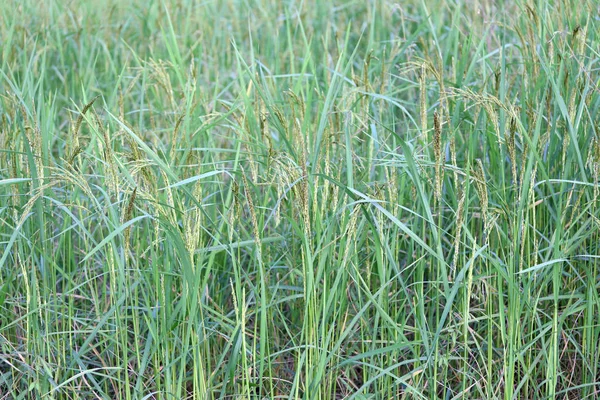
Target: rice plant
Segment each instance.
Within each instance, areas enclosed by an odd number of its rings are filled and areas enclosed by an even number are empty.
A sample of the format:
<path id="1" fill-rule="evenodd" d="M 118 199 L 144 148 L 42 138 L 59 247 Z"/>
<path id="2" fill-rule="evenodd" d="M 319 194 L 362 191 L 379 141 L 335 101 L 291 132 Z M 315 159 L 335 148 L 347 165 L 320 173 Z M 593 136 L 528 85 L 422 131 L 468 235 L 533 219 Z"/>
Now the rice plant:
<path id="1" fill-rule="evenodd" d="M 0 399 L 592 399 L 600 397 L 600 90 L 600 7 L 595 0 L 530 1 L 446 0 L 419 1 L 265 0 L 84 0 L 5 0 L 0 8 Z"/>

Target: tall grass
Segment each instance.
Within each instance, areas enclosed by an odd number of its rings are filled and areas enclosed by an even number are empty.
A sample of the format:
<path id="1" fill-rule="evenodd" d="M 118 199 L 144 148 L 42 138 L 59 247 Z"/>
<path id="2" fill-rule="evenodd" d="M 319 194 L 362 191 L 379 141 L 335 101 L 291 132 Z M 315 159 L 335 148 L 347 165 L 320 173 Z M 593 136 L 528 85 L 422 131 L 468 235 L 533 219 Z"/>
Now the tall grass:
<path id="1" fill-rule="evenodd" d="M 212 1 L 8 1 L 0 3 L 0 397 L 4 399 L 218 399 L 222 398 L 385 399 L 590 399 L 599 397 L 600 125 L 598 4 L 594 0 L 534 1 L 304 1 L 234 0 Z"/>

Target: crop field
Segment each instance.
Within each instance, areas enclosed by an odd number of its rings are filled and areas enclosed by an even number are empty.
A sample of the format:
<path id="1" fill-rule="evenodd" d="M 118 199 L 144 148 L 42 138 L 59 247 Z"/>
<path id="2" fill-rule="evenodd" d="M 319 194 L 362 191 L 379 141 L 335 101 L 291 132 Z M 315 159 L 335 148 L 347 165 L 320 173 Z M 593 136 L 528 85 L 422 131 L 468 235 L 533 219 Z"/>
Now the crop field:
<path id="1" fill-rule="evenodd" d="M 49 399 L 241 399 L 365 400 L 370 399 L 600 399 L 600 2 L 594 0 L 4 0 L 0 1 L 0 400 Z"/>

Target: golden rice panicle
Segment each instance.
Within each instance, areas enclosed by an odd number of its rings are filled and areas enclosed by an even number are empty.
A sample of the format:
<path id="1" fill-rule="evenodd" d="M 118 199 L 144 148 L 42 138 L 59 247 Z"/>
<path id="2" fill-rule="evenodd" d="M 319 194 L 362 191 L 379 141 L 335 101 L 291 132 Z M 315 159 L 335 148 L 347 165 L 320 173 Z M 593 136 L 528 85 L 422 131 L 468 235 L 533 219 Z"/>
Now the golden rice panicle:
<path id="1" fill-rule="evenodd" d="M 588 34 L 587 24 L 584 26 L 577 26 L 574 31 L 573 34 L 575 45 L 574 47 L 576 52 L 576 57 L 581 57 L 584 55 L 585 47 L 587 39 L 587 32 Z"/>
<path id="2" fill-rule="evenodd" d="M 259 260 L 262 260 L 262 248 L 259 234 L 260 232 L 256 212 L 249 185 L 244 168 L 242 166 L 241 170 L 244 187 L 244 192 L 249 209 L 251 220 L 254 239 L 257 250 L 257 255 Z"/>
<path id="3" fill-rule="evenodd" d="M 463 181 L 462 185 L 459 188 L 459 200 L 458 207 L 456 213 L 456 226 L 455 230 L 454 251 L 452 266 L 453 271 L 451 272 L 455 273 L 458 261 L 460 242 L 462 230 L 462 226 L 464 221 L 464 209 L 466 194 L 465 182 Z"/>
<path id="4" fill-rule="evenodd" d="M 202 238 L 203 228 L 202 230 L 203 214 L 201 208 L 203 188 L 200 180 L 197 180 L 194 186 L 193 197 L 196 202 L 193 202 L 190 209 L 186 211 L 184 218 L 184 226 L 186 238 L 186 247 L 192 259 L 196 250 L 201 242 Z"/>
<path id="5" fill-rule="evenodd" d="M 352 246 L 350 245 L 357 231 L 357 225 L 358 217 L 360 213 L 360 205 L 356 204 L 353 208 L 351 213 L 349 222 L 344 235 L 347 239 L 347 244 L 344 252 L 342 265 L 347 265 L 350 253 Z"/>
<path id="6" fill-rule="evenodd" d="M 89 103 L 85 105 L 74 122 L 71 119 L 71 136 L 72 140 L 67 143 L 68 149 L 68 160 L 69 164 L 72 164 L 77 156 L 83 151 L 83 147 L 80 143 L 80 132 L 83 120 L 85 115 L 92 107 L 95 102 L 100 96 L 100 94 L 92 99 Z M 96 122 L 99 119 L 95 112 Z M 71 115 L 68 116 L 71 118 Z"/>
<path id="7" fill-rule="evenodd" d="M 597 137 L 593 137 L 588 151 L 587 158 L 587 166 L 591 171 L 593 177 L 593 181 L 596 183 L 593 188 L 593 195 L 594 199 L 593 202 L 595 203 L 599 196 L 600 186 L 600 139 Z"/>
<path id="8" fill-rule="evenodd" d="M 177 120 L 174 127 L 171 137 L 171 145 L 169 155 L 169 159 L 173 161 L 174 160 L 176 159 L 176 153 L 178 148 L 178 144 L 180 143 L 179 137 L 179 133 L 181 125 L 184 120 L 185 116 L 186 116 L 185 113 L 182 113 Z"/>
<path id="9" fill-rule="evenodd" d="M 516 153 L 515 135 L 516 133 L 516 122 L 515 118 L 511 116 L 509 122 L 508 130 L 506 133 L 507 138 L 506 139 L 506 144 L 508 151 L 510 161 L 511 165 L 511 170 L 513 181 L 513 185 L 517 186 L 517 176 Z"/>
<path id="10" fill-rule="evenodd" d="M 239 196 L 240 196 L 239 189 L 239 184 L 234 180 L 232 183 L 232 201 L 229 208 L 228 213 L 228 238 L 231 243 L 233 240 L 233 236 L 236 231 L 235 226 L 236 221 L 240 220 L 241 216 Z"/>
<path id="11" fill-rule="evenodd" d="M 331 160 L 330 158 L 331 154 L 332 140 L 332 136 L 328 128 L 325 142 L 324 169 L 323 173 L 327 177 L 329 177 L 331 173 Z M 326 213 L 326 207 L 328 207 L 329 193 L 331 185 L 328 179 L 323 179 L 323 189 L 321 192 L 321 206 L 320 215 L 324 217 Z M 317 191 L 315 189 L 314 197 L 316 203 L 317 199 Z M 314 210 L 316 210 L 316 204 L 313 204 Z"/>
<path id="12" fill-rule="evenodd" d="M 136 186 L 130 196 L 122 218 L 122 223 L 129 221 L 132 217 L 135 204 L 135 201 L 137 193 L 137 186 Z M 130 246 L 130 241 L 131 225 L 125 229 L 124 234 L 125 253 L 128 257 Z"/>
<path id="13" fill-rule="evenodd" d="M 304 228 L 307 238 L 311 238 L 311 233 L 309 207 L 309 203 L 310 195 L 308 181 L 308 174 L 307 165 L 308 159 L 305 141 L 301 128 L 300 121 L 296 119 L 295 131 L 295 135 L 298 139 L 298 144 L 300 147 L 300 165 L 302 172 L 302 177 L 301 177 L 299 194 L 301 210 L 304 222 Z"/>
<path id="14" fill-rule="evenodd" d="M 497 138 L 498 144 L 498 148 L 501 149 L 501 139 L 499 121 L 498 112 L 496 111 L 494 102 L 491 99 L 487 98 L 483 100 L 483 106 L 492 124 Z"/>
<path id="15" fill-rule="evenodd" d="M 426 88 L 427 66 L 424 62 L 421 67 L 421 71 L 419 77 L 420 101 L 420 108 L 421 130 L 421 135 L 426 135 L 427 131 L 427 101 Z"/>
<path id="16" fill-rule="evenodd" d="M 151 59 L 149 65 L 152 70 L 152 76 L 155 82 L 162 90 L 159 90 L 160 93 L 166 93 L 172 109 L 176 110 L 177 106 L 175 101 L 174 94 L 171 82 L 163 61 L 157 62 Z"/>
<path id="17" fill-rule="evenodd" d="M 166 206 L 160 205 L 158 209 L 160 213 L 167 217 L 170 223 L 174 225 L 178 225 L 176 221 L 175 212 L 175 206 L 174 202 L 173 193 L 170 184 L 169 179 L 166 173 L 163 169 L 160 169 L 160 172 L 163 178 L 164 184 L 164 190 L 166 193 L 167 198 L 167 202 Z"/>
<path id="18" fill-rule="evenodd" d="M 118 177 L 118 167 L 116 164 L 113 152 L 112 141 L 110 136 L 108 127 L 103 127 L 101 124 L 99 127 L 103 136 L 104 142 L 102 145 L 103 149 L 104 160 L 107 166 L 106 173 L 107 186 L 111 195 L 116 198 L 119 192 Z"/>
<path id="19" fill-rule="evenodd" d="M 519 177 L 519 182 L 522 188 L 525 175 L 527 169 L 527 165 L 529 154 L 530 149 L 529 148 L 529 142 L 522 137 L 522 134 L 520 140 L 522 144 L 521 160 L 520 161 L 521 169 Z M 535 176 L 533 173 L 530 179 L 532 183 L 529 186 L 530 192 L 533 188 L 533 183 Z M 536 118 L 537 118 L 534 114 L 531 121 L 531 125 L 534 126 L 536 125 Z M 523 195 L 530 195 L 527 193 L 522 193 L 522 191 L 519 191 L 519 203 Z"/>
<path id="20" fill-rule="evenodd" d="M 455 190 L 458 192 L 459 184 L 459 180 L 458 167 L 456 151 L 456 141 L 455 134 L 451 132 L 450 135 L 449 144 L 450 150 L 450 154 L 452 166 Z"/>
<path id="21" fill-rule="evenodd" d="M 273 153 L 273 146 L 271 138 L 269 122 L 269 113 L 267 109 L 266 105 L 263 99 L 259 97 L 260 107 L 260 114 L 259 112 L 260 120 L 260 127 L 261 135 L 262 139 L 266 141 L 268 146 L 269 154 Z"/>
<path id="22" fill-rule="evenodd" d="M 562 130 L 563 132 L 562 143 L 561 164 L 563 169 L 565 168 L 567 156 L 568 151 L 570 142 L 570 136 L 567 129 L 566 128 Z"/>
<path id="23" fill-rule="evenodd" d="M 477 165 L 474 169 L 475 186 L 480 200 L 481 210 L 481 218 L 484 224 L 484 241 L 488 242 L 487 241 L 487 234 L 489 231 L 489 222 L 488 209 L 489 205 L 488 192 L 485 173 L 483 165 L 481 159 L 476 159 Z"/>
<path id="24" fill-rule="evenodd" d="M 442 194 L 443 174 L 443 166 L 444 162 L 442 148 L 442 124 L 440 114 L 436 111 L 434 114 L 434 130 L 433 143 L 435 162 L 435 197 L 439 205 L 441 201 Z"/>

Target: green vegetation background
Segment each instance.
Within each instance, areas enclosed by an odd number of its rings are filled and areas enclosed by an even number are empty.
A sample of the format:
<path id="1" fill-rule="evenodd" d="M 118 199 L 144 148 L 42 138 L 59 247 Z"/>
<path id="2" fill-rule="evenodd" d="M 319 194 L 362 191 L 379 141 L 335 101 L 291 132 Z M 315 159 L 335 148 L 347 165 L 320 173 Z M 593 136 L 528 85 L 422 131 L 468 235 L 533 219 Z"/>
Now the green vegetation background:
<path id="1" fill-rule="evenodd" d="M 348 399 L 578 399 L 599 397 L 600 96 L 599 89 L 600 10 L 597 1 L 383 0 L 58 1 L 7 0 L 0 5 L 0 399 L 256 399 L 261 398 Z"/>

